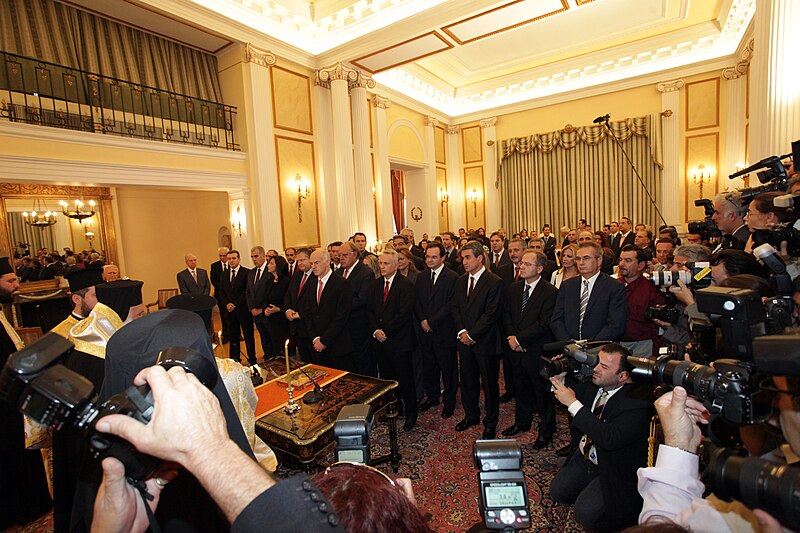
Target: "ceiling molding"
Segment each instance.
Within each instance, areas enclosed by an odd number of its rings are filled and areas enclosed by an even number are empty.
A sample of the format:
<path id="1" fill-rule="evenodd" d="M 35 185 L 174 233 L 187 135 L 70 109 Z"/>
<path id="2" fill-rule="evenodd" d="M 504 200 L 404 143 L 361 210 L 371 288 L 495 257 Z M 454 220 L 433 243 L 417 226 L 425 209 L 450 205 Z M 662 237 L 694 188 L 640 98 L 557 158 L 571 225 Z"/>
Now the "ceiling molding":
<path id="1" fill-rule="evenodd" d="M 350 61 L 352 64 L 373 74 L 413 62 L 455 47 L 435 30 L 424 34 Z"/>
<path id="2" fill-rule="evenodd" d="M 488 10 L 442 27 L 442 31 L 452 38 L 458 45 L 463 45 L 510 30 L 517 28 L 566 11 L 570 8 L 566 0 L 514 0 L 506 4 Z M 463 34 L 469 25 L 476 26 L 483 20 L 489 26 L 476 35 L 468 36 Z M 531 12 L 537 8 L 541 9 L 543 3 L 549 1 L 552 5 L 548 4 L 543 12 L 529 19 Z M 460 37 L 458 27 L 462 27 Z M 490 19 L 501 19 L 503 21 Z M 494 23 L 494 28 L 490 25 Z"/>

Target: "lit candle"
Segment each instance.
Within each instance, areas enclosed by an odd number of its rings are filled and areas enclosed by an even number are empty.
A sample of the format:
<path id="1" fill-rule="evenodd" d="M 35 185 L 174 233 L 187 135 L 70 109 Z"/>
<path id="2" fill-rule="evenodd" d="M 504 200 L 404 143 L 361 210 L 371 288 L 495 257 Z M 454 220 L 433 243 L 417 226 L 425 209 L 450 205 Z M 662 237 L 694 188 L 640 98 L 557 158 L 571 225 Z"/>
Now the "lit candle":
<path id="1" fill-rule="evenodd" d="M 287 381 L 287 385 L 289 384 L 290 370 L 289 348 L 289 340 L 287 339 L 285 343 L 285 357 L 286 363 Z"/>

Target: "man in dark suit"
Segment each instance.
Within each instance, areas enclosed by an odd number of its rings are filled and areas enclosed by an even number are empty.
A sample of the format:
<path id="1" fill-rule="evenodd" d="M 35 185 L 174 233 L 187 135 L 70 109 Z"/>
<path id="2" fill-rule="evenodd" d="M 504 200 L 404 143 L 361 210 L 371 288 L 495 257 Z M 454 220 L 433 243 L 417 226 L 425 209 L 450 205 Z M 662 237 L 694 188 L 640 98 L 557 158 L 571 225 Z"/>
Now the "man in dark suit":
<path id="1" fill-rule="evenodd" d="M 350 283 L 352 300 L 348 325 L 350 332 L 351 342 L 353 346 L 352 359 L 353 370 L 357 373 L 370 376 L 377 377 L 377 363 L 370 350 L 370 346 L 372 338 L 366 318 L 366 310 L 375 276 L 372 270 L 358 260 L 358 249 L 352 241 L 345 241 L 339 247 L 339 256 L 341 267 L 336 273 L 340 275 Z"/>
<path id="2" fill-rule="evenodd" d="M 425 252 L 420 246 L 416 244 L 414 236 L 414 232 L 410 227 L 405 227 L 400 231 L 400 235 L 405 236 L 408 242 L 409 249 L 414 256 L 419 258 L 423 260 L 422 267 L 418 270 L 424 270 L 424 264 Z"/>
<path id="3" fill-rule="evenodd" d="M 550 327 L 550 321 L 557 297 L 558 290 L 541 276 L 547 258 L 542 252 L 526 251 L 520 264 L 522 281 L 513 284 L 508 289 L 503 321 L 507 345 L 510 351 L 506 354 L 513 363 L 516 395 L 515 423 L 502 432 L 507 438 L 530 430 L 535 405 L 539 414 L 538 435 L 533 449 L 541 449 L 548 446 L 556 430 L 555 407 L 549 391 L 549 384 L 539 373 L 542 363 L 543 345 L 553 339 Z"/>
<path id="4" fill-rule="evenodd" d="M 749 227 L 745 223 L 743 218 L 747 211 L 746 207 L 741 200 L 741 195 L 736 192 L 725 192 L 717 195 L 714 199 L 714 213 L 712 218 L 716 223 L 718 227 L 725 237 L 732 238 L 736 238 L 732 242 L 735 248 L 743 250 L 750 235 Z M 712 251 L 716 252 L 722 249 L 722 244 Z"/>
<path id="5" fill-rule="evenodd" d="M 372 346 L 377 358 L 381 378 L 397 380 L 399 384 L 404 406 L 405 417 L 404 430 L 411 430 L 416 424 L 418 412 L 416 391 L 413 371 L 412 356 L 416 343 L 413 321 L 415 294 L 414 285 L 405 277 L 397 273 L 398 265 L 398 254 L 393 250 L 386 250 L 379 257 L 381 276 L 374 281 L 367 309 L 367 318 L 374 341 Z"/>
<path id="6" fill-rule="evenodd" d="M 556 259 L 555 250 L 557 244 L 557 240 L 551 233 L 551 228 L 549 224 L 545 224 L 542 228 L 541 237 L 543 244 L 544 248 L 544 252 L 548 259 L 549 260 L 555 263 Z M 544 278 L 549 281 L 549 276 Z"/>
<path id="7" fill-rule="evenodd" d="M 312 296 L 308 314 L 305 319 L 308 336 L 313 348 L 312 361 L 317 364 L 348 371 L 352 371 L 352 347 L 348 325 L 350 318 L 352 299 L 350 283 L 341 276 L 334 275 L 330 268 L 330 256 L 327 251 L 318 248 L 310 256 L 311 269 L 316 279 L 316 287 L 308 287 Z"/>
<path id="8" fill-rule="evenodd" d="M 572 427 L 581 435 L 580 444 L 551 483 L 550 492 L 553 499 L 565 505 L 573 505 L 576 520 L 588 530 L 615 531 L 635 524 L 643 502 L 637 490 L 637 469 L 646 466 L 650 420 L 653 413 L 649 387 L 633 384 L 630 379 L 632 368 L 626 359 L 630 352 L 618 344 L 610 342 L 601 349 L 591 383 L 579 384 L 574 391 L 556 378 L 551 378 L 555 396 L 572 414 Z"/>
<path id="9" fill-rule="evenodd" d="M 443 232 L 441 235 L 443 245 L 445 249 L 444 263 L 446 267 L 454 271 L 457 269 L 457 257 L 458 252 L 456 248 L 456 243 L 457 243 L 455 234 L 451 232 Z"/>
<path id="10" fill-rule="evenodd" d="M 247 277 L 249 269 L 240 266 L 240 256 L 238 250 L 230 250 L 227 255 L 229 270 L 229 275 L 221 279 L 221 285 L 222 299 L 228 314 L 230 330 L 230 358 L 240 361 L 240 329 L 244 336 L 249 365 L 254 365 L 257 361 L 256 357 L 253 320 L 247 305 L 246 296 Z"/>
<path id="11" fill-rule="evenodd" d="M 253 322 L 259 333 L 263 354 L 265 360 L 280 354 L 274 353 L 269 331 L 269 320 L 264 311 L 269 307 L 268 295 L 274 284 L 273 275 L 267 271 L 265 250 L 261 245 L 251 248 L 251 258 L 255 267 L 248 273 L 246 289 L 246 297 L 247 307 L 252 318 Z"/>
<path id="12" fill-rule="evenodd" d="M 211 286 L 209 278 L 206 270 L 197 267 L 197 257 L 190 253 L 185 255 L 185 262 L 188 267 L 177 274 L 177 281 L 180 294 L 185 294 L 210 295 Z M 207 330 L 211 329 L 212 310 L 210 309 L 198 313 L 203 320 Z"/>
<path id="13" fill-rule="evenodd" d="M 452 308 L 453 320 L 457 332 L 462 396 L 466 417 L 455 426 L 456 431 L 462 431 L 480 423 L 479 395 L 482 386 L 486 412 L 483 421 L 484 428 L 483 439 L 491 439 L 495 437 L 499 411 L 499 358 L 502 351 L 502 340 L 498 328 L 502 314 L 503 292 L 501 279 L 487 269 L 488 259 L 481 244 L 471 241 L 460 250 L 465 273 L 459 279 L 456 285 Z"/>
<path id="14" fill-rule="evenodd" d="M 229 324 L 228 313 L 225 305 L 223 304 L 221 296 L 221 290 L 222 278 L 230 276 L 227 255 L 228 251 L 228 247 L 219 247 L 218 252 L 219 260 L 211 264 L 210 269 L 210 282 L 214 290 L 214 295 L 217 301 L 220 317 L 222 333 L 219 341 L 224 344 L 228 342 L 229 337 Z"/>
<path id="15" fill-rule="evenodd" d="M 315 296 L 316 284 L 316 278 L 310 268 L 310 250 L 306 248 L 300 248 L 295 251 L 295 262 L 297 269 L 291 279 L 285 296 L 283 308 L 285 315 L 289 321 L 290 345 L 290 353 L 296 353 L 300 355 L 304 362 L 311 363 L 314 351 L 306 326 L 306 319 L 310 311 L 312 300 Z"/>
<path id="16" fill-rule="evenodd" d="M 612 341 L 620 339 L 624 333 L 627 319 L 627 302 L 623 285 L 607 275 L 600 272 L 602 254 L 600 246 L 593 242 L 585 242 L 580 244 L 576 258 L 577 266 L 580 276 L 568 280 L 562 283 L 551 322 L 551 328 L 557 340 L 605 340 Z"/>
<path id="17" fill-rule="evenodd" d="M 549 282 L 553 274 L 558 268 L 556 262 L 547 258 L 541 277 Z M 539 238 L 531 238 L 528 245 L 530 249 L 541 253 L 545 253 L 545 248 L 543 239 Z"/>
<path id="18" fill-rule="evenodd" d="M 426 399 L 418 408 L 423 411 L 437 405 L 441 393 L 443 402 L 441 417 L 445 419 L 451 417 L 454 412 L 458 382 L 457 367 L 456 332 L 451 313 L 451 307 L 458 275 L 444 265 L 444 246 L 437 242 L 431 242 L 426 249 L 426 263 L 428 267 L 417 276 L 416 288 L 415 317 L 421 328 L 421 342 L 423 353 L 423 371 Z"/>
<path id="19" fill-rule="evenodd" d="M 611 239 L 611 247 L 618 259 L 621 249 L 628 245 L 633 245 L 635 242 L 635 234 L 632 230 L 632 221 L 627 217 L 621 217 L 619 224 L 619 233 Z M 613 229 L 613 223 L 612 225 L 612 231 Z"/>
<path id="20" fill-rule="evenodd" d="M 524 239 L 520 238 L 510 240 L 507 251 L 510 262 L 499 267 L 495 273 L 502 279 L 504 293 L 506 293 L 509 287 L 515 282 L 520 280 L 520 262 L 527 246 Z M 505 342 L 503 344 L 502 360 L 503 368 L 503 375 L 505 391 L 500 397 L 500 403 L 507 403 L 515 398 L 515 388 L 514 369 L 511 361 L 510 350 Z"/>
<path id="21" fill-rule="evenodd" d="M 491 270 L 494 274 L 502 266 L 511 262 L 509 255 L 505 247 L 503 238 L 498 231 L 491 234 L 489 241 L 490 243 L 490 252 Z"/>

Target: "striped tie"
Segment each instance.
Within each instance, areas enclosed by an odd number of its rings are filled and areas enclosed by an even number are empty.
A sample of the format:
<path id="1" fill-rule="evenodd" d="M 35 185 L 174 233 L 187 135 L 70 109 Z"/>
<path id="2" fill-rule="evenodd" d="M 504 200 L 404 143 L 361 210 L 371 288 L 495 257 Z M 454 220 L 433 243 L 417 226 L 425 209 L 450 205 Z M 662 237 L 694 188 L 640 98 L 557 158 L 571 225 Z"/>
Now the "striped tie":
<path id="1" fill-rule="evenodd" d="M 522 299 L 522 312 L 524 313 L 525 310 L 529 300 L 530 294 L 530 286 L 526 283 L 525 285 L 523 294 Z"/>
<path id="2" fill-rule="evenodd" d="M 579 326 L 579 339 L 582 339 L 582 326 L 584 319 L 585 313 L 589 298 L 589 280 L 583 280 L 583 288 L 580 299 Z"/>

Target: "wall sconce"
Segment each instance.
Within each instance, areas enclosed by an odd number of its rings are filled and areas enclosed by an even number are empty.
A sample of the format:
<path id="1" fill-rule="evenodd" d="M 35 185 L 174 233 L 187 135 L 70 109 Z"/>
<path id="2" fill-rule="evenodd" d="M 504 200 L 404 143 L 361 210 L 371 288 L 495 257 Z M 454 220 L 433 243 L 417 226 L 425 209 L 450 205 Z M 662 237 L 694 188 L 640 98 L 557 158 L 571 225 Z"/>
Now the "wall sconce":
<path id="1" fill-rule="evenodd" d="M 296 188 L 297 194 L 298 217 L 298 221 L 302 223 L 302 200 L 308 199 L 310 192 L 310 182 L 297 173 L 293 182 L 293 188 Z"/>
<path id="2" fill-rule="evenodd" d="M 440 204 L 442 217 L 445 213 L 445 204 L 449 203 L 449 194 L 447 190 L 440 187 L 438 191 L 438 197 Z"/>
<path id="3" fill-rule="evenodd" d="M 472 191 L 467 192 L 466 198 L 468 203 L 472 203 L 474 213 L 473 215 L 476 219 L 477 215 L 477 202 L 481 197 L 481 193 L 477 191 L 477 189 L 473 187 Z"/>
<path id="4" fill-rule="evenodd" d="M 241 206 L 236 206 L 236 212 L 231 218 L 231 225 L 234 232 L 239 237 L 243 237 L 244 228 L 243 226 L 244 214 L 242 213 Z"/>
<path id="5" fill-rule="evenodd" d="M 710 183 L 713 175 L 713 169 L 706 169 L 705 164 L 700 164 L 693 172 L 692 177 L 693 181 L 697 186 L 698 184 L 699 194 L 702 199 L 703 196 L 703 187 L 705 183 Z"/>

